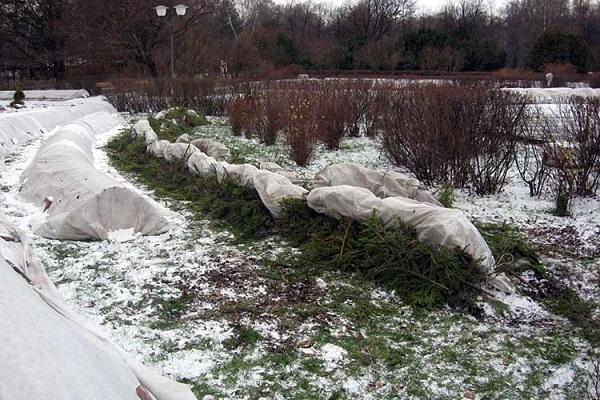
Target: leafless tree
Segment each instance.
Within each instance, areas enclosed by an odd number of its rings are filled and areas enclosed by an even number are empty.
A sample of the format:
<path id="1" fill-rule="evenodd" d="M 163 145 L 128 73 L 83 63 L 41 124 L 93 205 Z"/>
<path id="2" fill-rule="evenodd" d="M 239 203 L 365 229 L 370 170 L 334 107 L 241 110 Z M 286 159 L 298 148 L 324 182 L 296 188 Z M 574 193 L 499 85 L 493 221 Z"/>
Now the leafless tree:
<path id="1" fill-rule="evenodd" d="M 73 53 L 84 55 L 84 60 L 93 60 L 105 62 L 115 62 L 129 59 L 146 66 L 153 77 L 159 75 L 155 57 L 157 48 L 168 40 L 168 24 L 172 24 L 174 37 L 179 40 L 196 24 L 205 16 L 213 10 L 214 3 L 207 0 L 192 0 L 187 2 L 190 8 L 185 17 L 177 17 L 172 13 L 168 13 L 167 17 L 159 18 L 150 4 L 144 0 L 105 0 L 99 8 L 97 0 L 77 0 L 70 5 L 68 15 L 69 23 L 68 28 L 69 46 Z"/>
<path id="2" fill-rule="evenodd" d="M 34 64 L 48 65 L 54 78 L 60 80 L 64 78 L 65 68 L 65 43 L 62 29 L 64 25 L 64 13 L 66 0 L 1 0 L 0 5 L 0 46 L 12 52 L 16 56 Z"/>

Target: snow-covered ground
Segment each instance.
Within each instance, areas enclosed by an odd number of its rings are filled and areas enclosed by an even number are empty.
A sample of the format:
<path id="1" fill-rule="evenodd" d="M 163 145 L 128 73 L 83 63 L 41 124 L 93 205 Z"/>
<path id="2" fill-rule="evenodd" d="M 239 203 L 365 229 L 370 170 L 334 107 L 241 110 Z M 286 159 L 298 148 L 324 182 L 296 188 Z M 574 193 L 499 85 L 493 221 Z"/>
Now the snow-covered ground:
<path id="1" fill-rule="evenodd" d="M 326 271 L 320 276 L 302 276 L 294 280 L 283 261 L 295 251 L 276 238 L 248 243 L 237 243 L 229 232 L 214 227 L 209 221 L 193 219 L 183 204 L 158 197 L 111 167 L 102 146 L 119 131 L 115 129 L 100 136 L 95 155 L 95 166 L 120 181 L 131 183 L 172 210 L 173 230 L 157 237 L 136 236 L 101 242 L 60 242 L 34 237 L 35 248 L 66 301 L 83 314 L 103 325 L 123 348 L 172 377 L 192 383 L 199 398 L 351 398 L 362 399 L 389 398 L 491 398 L 582 398 L 589 346 L 564 319 L 555 316 L 530 299 L 517 295 L 502 299 L 509 305 L 485 303 L 485 315 L 479 319 L 449 310 L 415 311 L 392 294 L 348 274 Z M 480 198 L 458 192 L 456 206 L 480 221 L 508 221 L 525 229 L 530 239 L 544 248 L 543 261 L 558 273 L 566 267 L 565 279 L 588 299 L 600 299 L 598 279 L 599 260 L 600 200 L 593 198 L 576 200 L 571 218 L 558 218 L 550 214 L 551 200 L 531 198 L 516 174 L 502 194 Z M 265 147 L 256 142 L 232 136 L 225 120 L 217 118 L 195 132 L 196 136 L 217 138 L 228 146 L 239 161 L 275 161 L 307 179 L 324 166 L 336 162 L 353 162 L 380 169 L 392 169 L 374 141 L 363 138 L 346 140 L 338 152 L 329 152 L 320 147 L 312 164 L 306 168 L 295 167 L 287 158 L 283 146 Z M 12 151 L 0 168 L 0 206 L 9 219 L 28 231 L 33 220 L 42 217 L 41 206 L 23 203 L 18 196 L 19 177 L 43 139 L 52 133 L 47 131 Z M 41 103 L 39 107 L 77 107 L 68 103 Z M 39 106 L 30 104 L 30 112 Z"/>

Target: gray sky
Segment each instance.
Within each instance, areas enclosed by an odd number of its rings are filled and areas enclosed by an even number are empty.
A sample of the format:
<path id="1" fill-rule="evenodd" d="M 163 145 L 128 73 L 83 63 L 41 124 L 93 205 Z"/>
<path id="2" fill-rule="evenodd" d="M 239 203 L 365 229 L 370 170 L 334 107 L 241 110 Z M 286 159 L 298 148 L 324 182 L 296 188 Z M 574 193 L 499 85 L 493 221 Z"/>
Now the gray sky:
<path id="1" fill-rule="evenodd" d="M 452 0 L 417 0 L 417 7 L 419 13 L 424 12 L 438 11 L 443 5 L 447 3 Z M 353 2 L 353 0 L 312 0 L 314 1 L 336 6 L 350 2 Z M 496 10 L 504 4 L 506 0 L 488 0 L 487 3 L 493 4 Z M 285 4 L 294 1 L 298 2 L 302 2 L 304 0 L 274 0 L 275 3 L 281 4 Z"/>

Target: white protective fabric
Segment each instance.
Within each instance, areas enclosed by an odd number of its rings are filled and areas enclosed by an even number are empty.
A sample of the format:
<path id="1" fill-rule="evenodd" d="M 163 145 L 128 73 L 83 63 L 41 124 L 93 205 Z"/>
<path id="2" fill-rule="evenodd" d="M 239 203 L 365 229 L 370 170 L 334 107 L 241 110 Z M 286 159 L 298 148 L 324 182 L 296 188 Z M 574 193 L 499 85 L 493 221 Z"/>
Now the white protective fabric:
<path id="1" fill-rule="evenodd" d="M 254 175 L 259 172 L 258 168 L 250 164 L 229 164 L 225 162 L 220 163 L 223 167 L 225 172 L 225 176 L 230 179 L 235 183 L 241 186 L 249 188 L 254 188 Z"/>
<path id="2" fill-rule="evenodd" d="M 197 139 L 190 142 L 194 145 L 200 149 L 201 151 L 209 156 L 214 158 L 218 161 L 225 161 L 229 159 L 231 155 L 229 149 L 224 145 L 220 143 L 213 140 L 207 139 Z"/>
<path id="3" fill-rule="evenodd" d="M 54 105 L 46 108 L 32 108 L 4 114 L 0 114 L 0 158 L 3 157 L 13 149 L 51 131 L 59 126 L 64 125 L 92 113 L 102 112 L 115 113 L 116 111 L 110 104 L 100 97 L 78 100 L 72 101 L 58 102 Z"/>
<path id="4" fill-rule="evenodd" d="M 24 91 L 25 96 L 25 101 L 30 100 L 70 100 L 80 98 L 85 98 L 90 96 L 87 90 L 81 89 L 76 90 L 28 90 Z M 0 100 L 12 100 L 15 92 L 13 91 L 0 91 Z"/>
<path id="5" fill-rule="evenodd" d="M 153 143 L 158 140 L 158 137 L 148 121 L 149 120 L 138 120 L 134 125 L 132 129 L 132 133 L 134 137 L 144 138 L 146 144 L 149 145 Z"/>
<path id="6" fill-rule="evenodd" d="M 33 256 L 28 238 L 0 215 L 0 317 L 2 321 L 0 347 L 2 358 L 0 365 L 0 398 L 26 400 L 111 400 L 115 399 L 138 400 L 137 390 L 142 390 L 157 400 L 191 400 L 196 399 L 187 386 L 170 380 L 141 364 L 118 347 L 97 327 L 73 312 L 64 304 L 57 290 L 48 277 L 41 263 Z"/>
<path id="7" fill-rule="evenodd" d="M 378 198 L 370 190 L 349 186 L 335 186 L 313 189 L 307 197 L 308 206 L 318 212 L 336 218 L 346 217 L 359 221 L 365 221 L 375 214 L 380 217 L 385 226 L 392 226 L 399 221 L 411 226 L 416 230 L 419 240 L 425 243 L 440 245 L 450 248 L 459 248 L 479 261 L 483 272 L 491 274 L 495 265 L 495 260 L 487 244 L 477 229 L 466 217 L 461 211 L 436 206 L 400 197 L 393 197 L 382 199 Z M 490 283 L 499 290 L 512 293 L 515 289 L 513 284 L 503 275 L 498 275 L 491 279 Z"/>
<path id="8" fill-rule="evenodd" d="M 385 172 L 377 171 L 355 164 L 337 164 L 326 167 L 316 174 L 312 186 L 316 188 L 321 187 L 345 185 L 358 187 L 368 189 L 377 196 L 382 198 L 389 197 L 405 197 L 439 206 L 443 206 L 424 185 L 416 179 L 407 176 L 397 172 Z"/>
<path id="9" fill-rule="evenodd" d="M 217 161 L 213 158 L 208 156 L 200 151 L 192 153 L 188 159 L 188 168 L 192 174 L 197 175 L 203 177 L 216 177 L 219 182 L 222 182 L 225 176 L 225 171 L 223 163 Z"/>
<path id="10" fill-rule="evenodd" d="M 23 173 L 21 179 L 21 195 L 27 200 L 41 206 L 46 199 L 51 200 L 47 220 L 40 226 L 36 228 L 36 233 L 47 238 L 74 240 L 103 240 L 108 238 L 110 232 L 132 228 L 136 232 L 148 235 L 159 234 L 169 230 L 168 222 L 163 215 L 164 211 L 155 203 L 94 168 L 92 150 L 95 141 L 94 132 L 89 129 L 89 125 L 96 126 L 96 130 L 106 130 L 107 126 L 112 124 L 116 126 L 120 123 L 111 114 L 103 113 L 94 115 L 62 128 L 42 145 L 32 162 Z M 98 124 L 99 119 L 105 121 L 104 126 Z"/>
<path id="11" fill-rule="evenodd" d="M 285 177 L 293 181 L 297 180 L 297 178 L 296 174 L 292 171 L 285 170 L 285 169 L 278 164 L 273 162 L 261 162 L 259 166 L 261 170 L 265 170 L 276 173 Z"/>
<path id="12" fill-rule="evenodd" d="M 287 178 L 281 175 L 267 171 L 257 171 L 253 177 L 253 184 L 260 197 L 262 202 L 272 215 L 276 218 L 281 216 L 281 201 L 285 199 L 302 199 L 307 195 L 308 191 L 302 187 L 294 184 Z"/>
<path id="13" fill-rule="evenodd" d="M 188 160 L 191 155 L 195 153 L 199 153 L 201 151 L 194 146 L 188 143 L 171 143 L 164 148 L 164 157 L 167 161 L 171 162 L 182 161 L 187 165 Z"/>
<path id="14" fill-rule="evenodd" d="M 187 134 L 182 134 L 176 139 L 176 143 L 190 143 L 191 139 L 189 135 Z"/>
<path id="15" fill-rule="evenodd" d="M 595 89 L 587 87 L 585 88 L 512 88 L 502 89 L 510 92 L 528 96 L 533 102 L 543 104 L 563 104 L 566 98 L 574 96 L 589 97 L 596 97 L 600 96 L 600 89 Z"/>
<path id="16" fill-rule="evenodd" d="M 170 142 L 166 140 L 156 140 L 148 145 L 147 147 L 147 151 L 151 153 L 153 155 L 158 158 L 165 158 L 165 152 L 168 151 L 169 145 L 170 147 Z"/>

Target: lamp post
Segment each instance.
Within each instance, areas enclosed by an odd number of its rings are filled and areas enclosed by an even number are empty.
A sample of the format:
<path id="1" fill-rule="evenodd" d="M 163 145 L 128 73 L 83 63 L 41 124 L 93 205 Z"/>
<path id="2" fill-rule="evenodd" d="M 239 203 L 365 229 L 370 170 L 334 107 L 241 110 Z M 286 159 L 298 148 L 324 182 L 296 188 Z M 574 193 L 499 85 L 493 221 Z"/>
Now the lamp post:
<path id="1" fill-rule="evenodd" d="M 174 30 L 172 25 L 168 18 L 166 20 L 168 25 L 170 29 L 170 41 L 171 63 L 170 62 L 171 69 L 171 77 L 175 79 L 175 59 Z M 167 13 L 169 7 L 161 5 L 154 7 L 159 18 L 166 17 Z M 176 11 L 176 15 L 181 16 L 185 16 L 188 6 L 179 4 L 173 7 Z"/>

